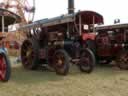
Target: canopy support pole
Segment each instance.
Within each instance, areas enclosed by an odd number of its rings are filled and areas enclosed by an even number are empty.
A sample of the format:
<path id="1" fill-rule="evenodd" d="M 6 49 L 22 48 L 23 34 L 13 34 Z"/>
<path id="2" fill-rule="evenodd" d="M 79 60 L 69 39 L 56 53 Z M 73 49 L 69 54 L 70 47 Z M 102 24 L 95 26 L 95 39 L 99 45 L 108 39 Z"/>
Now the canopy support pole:
<path id="1" fill-rule="evenodd" d="M 4 16 L 2 16 L 2 33 L 6 32 L 5 31 L 5 27 Z"/>

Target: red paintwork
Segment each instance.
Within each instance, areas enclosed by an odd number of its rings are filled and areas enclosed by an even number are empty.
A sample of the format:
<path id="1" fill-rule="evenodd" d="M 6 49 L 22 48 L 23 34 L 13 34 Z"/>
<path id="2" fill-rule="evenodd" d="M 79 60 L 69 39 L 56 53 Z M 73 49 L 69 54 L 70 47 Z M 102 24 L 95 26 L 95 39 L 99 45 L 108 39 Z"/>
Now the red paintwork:
<path id="1" fill-rule="evenodd" d="M 79 12 L 76 16 L 77 20 L 76 18 L 76 21 L 79 22 L 79 15 L 81 15 L 82 21 L 82 23 L 86 24 L 90 25 L 88 24 L 94 24 L 92 23 L 99 24 L 103 24 L 104 23 L 103 16 L 96 12 L 92 11 L 83 11 Z M 95 18 L 94 22 L 93 20 L 93 15 Z"/>
<path id="2" fill-rule="evenodd" d="M 90 40 L 95 40 L 96 34 L 94 33 L 83 33 L 82 36 L 82 40 L 85 40 L 83 41 L 87 40 L 92 39 Z"/>
<path id="3" fill-rule="evenodd" d="M 5 62 L 6 64 L 4 57 L 2 56 L 0 56 L 0 80 L 4 80 L 6 72 L 6 65 Z"/>

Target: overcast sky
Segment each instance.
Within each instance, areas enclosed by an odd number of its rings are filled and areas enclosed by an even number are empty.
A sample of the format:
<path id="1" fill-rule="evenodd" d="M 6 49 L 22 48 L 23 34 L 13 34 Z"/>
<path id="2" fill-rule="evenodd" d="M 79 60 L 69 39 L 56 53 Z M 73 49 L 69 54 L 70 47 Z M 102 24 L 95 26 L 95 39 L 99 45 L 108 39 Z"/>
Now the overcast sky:
<path id="1" fill-rule="evenodd" d="M 121 20 L 121 22 L 128 22 L 128 11 L 127 13 L 128 5 L 128 0 L 74 0 L 75 2 L 75 11 L 82 10 L 90 10 L 95 11 L 103 15 L 104 17 L 105 22 L 106 24 L 113 23 L 113 20 L 117 18 L 120 18 Z M 40 19 L 54 17 L 67 13 L 67 8 L 68 0 L 35 0 L 36 2 L 36 9 L 35 20 L 39 20 Z"/>

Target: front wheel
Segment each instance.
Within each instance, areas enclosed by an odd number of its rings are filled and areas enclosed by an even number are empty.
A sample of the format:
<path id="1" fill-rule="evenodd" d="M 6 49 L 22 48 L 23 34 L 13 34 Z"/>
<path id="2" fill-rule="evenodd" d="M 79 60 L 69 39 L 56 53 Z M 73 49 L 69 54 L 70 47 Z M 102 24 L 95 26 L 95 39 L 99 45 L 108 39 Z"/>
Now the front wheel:
<path id="1" fill-rule="evenodd" d="M 80 60 L 78 65 L 81 72 L 91 73 L 93 70 L 94 66 L 96 62 L 95 57 L 93 53 L 90 49 L 86 48 L 87 49 L 82 49 L 80 55 Z"/>
<path id="2" fill-rule="evenodd" d="M 67 57 L 69 57 L 67 53 L 63 50 L 57 50 L 53 56 L 53 65 L 55 69 L 56 73 L 56 74 L 61 75 L 67 75 L 69 71 L 69 58 Z"/>
<path id="3" fill-rule="evenodd" d="M 0 80 L 3 82 L 7 82 L 10 78 L 11 73 L 11 69 L 10 62 L 6 54 L 4 53 L 0 53 Z"/>

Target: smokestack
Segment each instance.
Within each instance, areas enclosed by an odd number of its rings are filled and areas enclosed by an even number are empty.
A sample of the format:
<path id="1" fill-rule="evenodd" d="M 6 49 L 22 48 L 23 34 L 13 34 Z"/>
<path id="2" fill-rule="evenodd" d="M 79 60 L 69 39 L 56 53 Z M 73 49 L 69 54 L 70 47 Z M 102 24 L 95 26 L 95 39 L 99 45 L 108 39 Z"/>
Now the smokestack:
<path id="1" fill-rule="evenodd" d="M 74 0 L 68 0 L 68 14 L 70 14 L 74 13 Z"/>

